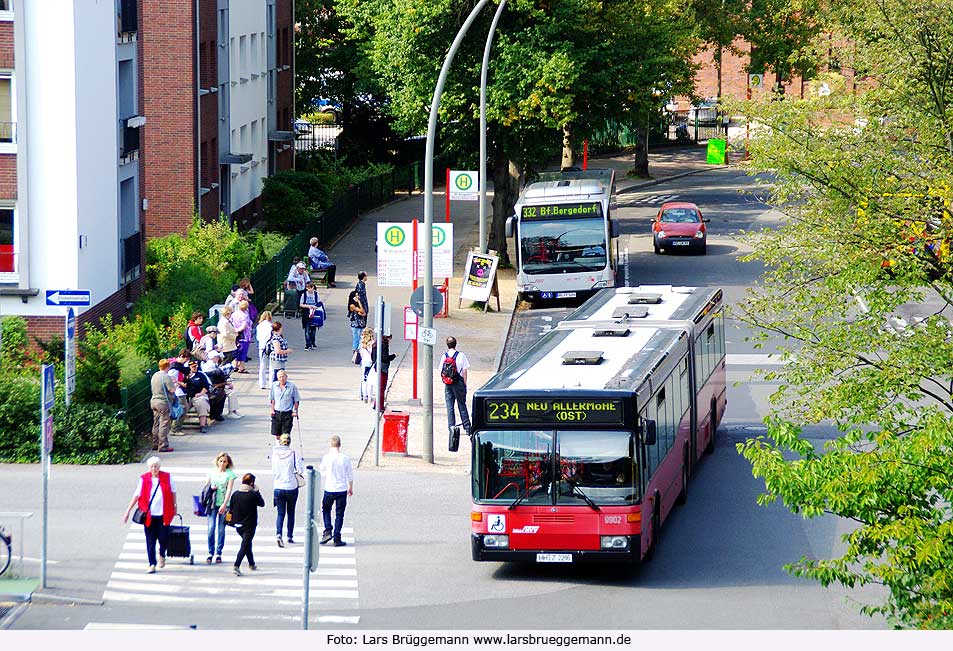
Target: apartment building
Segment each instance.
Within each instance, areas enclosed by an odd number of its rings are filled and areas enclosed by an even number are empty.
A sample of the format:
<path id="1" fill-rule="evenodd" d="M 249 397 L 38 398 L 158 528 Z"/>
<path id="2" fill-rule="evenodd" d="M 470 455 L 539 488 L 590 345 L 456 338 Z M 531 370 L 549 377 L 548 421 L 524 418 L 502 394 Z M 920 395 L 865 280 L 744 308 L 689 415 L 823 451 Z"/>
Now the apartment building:
<path id="1" fill-rule="evenodd" d="M 137 16 L 123 10 L 128 3 L 117 0 L 0 0 L 0 314 L 27 316 L 30 334 L 43 338 L 62 333 L 64 308 L 46 305 L 46 290 L 89 289 L 93 305 L 80 313 L 81 325 L 110 312 L 121 315 L 140 292 L 143 268 L 140 134 L 146 123 L 139 98 Z"/>
<path id="2" fill-rule="evenodd" d="M 143 99 L 145 115 L 151 120 L 145 136 L 149 157 L 144 169 L 144 181 L 149 200 L 146 230 L 148 238 L 186 230 L 196 210 L 206 219 L 228 214 L 239 225 L 251 225 L 260 219 L 262 182 L 270 173 L 293 167 L 293 77 L 293 0 L 166 0 L 160 3 L 143 2 Z"/>
<path id="3" fill-rule="evenodd" d="M 119 319 L 142 291 L 146 239 L 187 230 L 197 210 L 207 219 L 225 213 L 241 224 L 254 223 L 260 214 L 262 180 L 274 171 L 293 167 L 293 0 L 0 0 L 0 315 L 26 316 L 31 336 L 63 335 L 63 307 L 47 306 L 46 290 L 89 289 L 92 306 L 78 310 L 80 325 L 94 323 L 108 313 Z"/>

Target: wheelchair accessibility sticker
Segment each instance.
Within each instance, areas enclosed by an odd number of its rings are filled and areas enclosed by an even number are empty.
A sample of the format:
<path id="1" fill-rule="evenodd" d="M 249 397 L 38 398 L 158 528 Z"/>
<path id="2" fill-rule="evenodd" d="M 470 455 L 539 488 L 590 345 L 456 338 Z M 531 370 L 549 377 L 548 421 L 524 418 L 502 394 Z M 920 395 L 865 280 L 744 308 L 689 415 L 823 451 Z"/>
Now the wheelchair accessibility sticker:
<path id="1" fill-rule="evenodd" d="M 491 514 L 489 518 L 487 526 L 490 533 L 506 533 L 506 516 L 501 514 Z"/>

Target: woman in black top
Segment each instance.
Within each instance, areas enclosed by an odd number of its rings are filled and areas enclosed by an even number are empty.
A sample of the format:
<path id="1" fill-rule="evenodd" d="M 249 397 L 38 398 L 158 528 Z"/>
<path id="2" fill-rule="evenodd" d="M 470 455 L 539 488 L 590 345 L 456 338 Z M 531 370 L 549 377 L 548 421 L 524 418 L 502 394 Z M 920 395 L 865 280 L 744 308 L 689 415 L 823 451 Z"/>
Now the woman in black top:
<path id="1" fill-rule="evenodd" d="M 252 548 L 252 541 L 257 527 L 259 507 L 264 507 L 265 503 L 255 484 L 255 476 L 247 472 L 242 479 L 242 483 L 237 491 L 233 493 L 229 505 L 232 517 L 231 522 L 241 537 L 242 541 L 233 568 L 234 576 L 241 576 L 240 567 L 242 560 L 247 557 L 249 569 L 253 571 L 257 569 L 254 559 Z"/>

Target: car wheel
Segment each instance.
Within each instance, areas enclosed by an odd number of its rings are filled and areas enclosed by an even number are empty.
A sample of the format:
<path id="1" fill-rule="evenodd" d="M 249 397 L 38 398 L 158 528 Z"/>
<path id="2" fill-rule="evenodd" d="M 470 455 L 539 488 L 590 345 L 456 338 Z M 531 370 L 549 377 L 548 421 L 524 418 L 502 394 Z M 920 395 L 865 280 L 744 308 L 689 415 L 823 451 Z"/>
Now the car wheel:
<path id="1" fill-rule="evenodd" d="M 654 252 L 657 256 L 658 255 L 662 252 L 661 251 L 659 247 L 658 244 L 653 242 L 653 246 Z"/>
<path id="2" fill-rule="evenodd" d="M 698 250 L 701 256 L 702 255 L 706 255 L 707 251 L 707 243 L 703 241 Z"/>

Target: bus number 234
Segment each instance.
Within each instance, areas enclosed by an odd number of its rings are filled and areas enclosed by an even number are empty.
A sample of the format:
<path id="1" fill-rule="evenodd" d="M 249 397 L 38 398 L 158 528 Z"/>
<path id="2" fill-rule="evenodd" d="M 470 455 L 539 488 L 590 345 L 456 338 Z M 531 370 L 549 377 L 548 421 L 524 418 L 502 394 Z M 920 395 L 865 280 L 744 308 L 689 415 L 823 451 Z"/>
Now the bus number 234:
<path id="1" fill-rule="evenodd" d="M 516 403 L 491 403 L 489 407 L 489 420 L 501 420 L 506 421 L 519 419 L 519 405 Z"/>

